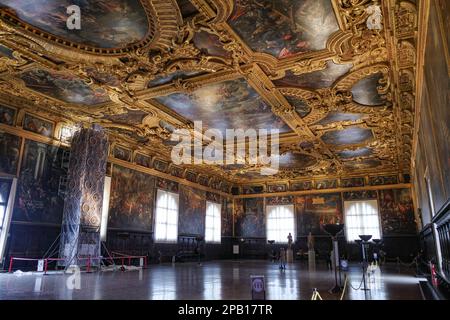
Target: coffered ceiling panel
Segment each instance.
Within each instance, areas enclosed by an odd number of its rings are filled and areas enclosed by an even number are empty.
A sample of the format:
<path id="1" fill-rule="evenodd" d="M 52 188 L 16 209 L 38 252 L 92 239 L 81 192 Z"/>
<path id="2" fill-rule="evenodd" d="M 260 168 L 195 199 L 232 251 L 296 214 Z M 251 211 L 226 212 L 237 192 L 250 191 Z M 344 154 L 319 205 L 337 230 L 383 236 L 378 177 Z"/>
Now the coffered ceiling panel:
<path id="1" fill-rule="evenodd" d="M 381 84 L 380 81 L 382 79 L 382 75 L 378 73 L 367 77 L 359 81 L 352 87 L 351 91 L 353 96 L 353 100 L 358 103 L 363 105 L 372 106 L 378 106 L 383 105 L 386 101 L 379 93 L 377 89 Z"/>
<path id="2" fill-rule="evenodd" d="M 20 74 L 20 78 L 24 81 L 26 86 L 31 89 L 65 102 L 76 104 L 91 105 L 101 104 L 110 101 L 107 91 L 101 88 L 94 89 L 81 79 L 68 73 L 63 73 L 40 69 L 34 69 Z"/>
<path id="3" fill-rule="evenodd" d="M 343 150 L 339 152 L 338 153 L 339 157 L 346 159 L 346 158 L 350 158 L 367 157 L 372 155 L 373 154 L 373 150 L 372 149 L 365 147 L 361 147 L 363 148 L 358 148 L 354 150 Z"/>
<path id="4" fill-rule="evenodd" d="M 285 58 L 298 53 L 325 49 L 328 37 L 333 33 L 339 30 L 338 24 L 332 8 L 330 0 L 307 1 L 303 0 L 281 0 L 277 1 L 265 0 L 235 0 L 233 13 L 229 19 L 229 23 L 234 30 L 250 47 L 253 51 L 267 53 L 278 58 Z"/>
<path id="5" fill-rule="evenodd" d="M 370 139 L 373 139 L 373 132 L 369 129 L 362 128 L 356 127 L 349 128 L 342 130 L 337 130 L 329 131 L 322 135 L 322 140 L 327 144 L 338 146 L 357 144 L 365 142 Z"/>
<path id="6" fill-rule="evenodd" d="M 300 73 L 296 74 L 296 72 L 290 70 L 286 72 L 286 76 L 281 79 L 273 81 L 275 85 L 282 87 L 284 86 L 289 87 L 297 87 L 309 89 L 317 89 L 329 87 L 340 77 L 347 73 L 352 67 L 352 64 L 337 64 L 330 60 L 324 64 L 325 68 L 321 70 L 308 73 Z"/>
<path id="7" fill-rule="evenodd" d="M 289 127 L 279 118 L 272 113 L 270 107 L 262 98 L 243 78 L 205 86 L 196 90 L 189 94 L 181 93 L 175 93 L 168 96 L 160 97 L 156 98 L 156 100 L 191 121 L 203 121 L 203 125 L 207 128 L 215 128 L 221 130 L 224 134 L 226 129 L 247 129 L 251 128 L 256 129 L 279 129 L 282 133 L 290 131 Z"/>
<path id="8" fill-rule="evenodd" d="M 0 0 L 0 4 L 10 10 L 18 19 L 39 29 L 47 33 L 58 36 L 76 43 L 99 48 L 109 48 L 124 47 L 132 43 L 141 41 L 145 38 L 149 29 L 147 16 L 145 11 L 139 0 L 98 0 L 82 1 L 62 0 Z M 82 11 L 82 28 L 74 32 L 68 29 L 66 25 L 67 19 L 67 8 L 75 4 L 79 5 Z"/>

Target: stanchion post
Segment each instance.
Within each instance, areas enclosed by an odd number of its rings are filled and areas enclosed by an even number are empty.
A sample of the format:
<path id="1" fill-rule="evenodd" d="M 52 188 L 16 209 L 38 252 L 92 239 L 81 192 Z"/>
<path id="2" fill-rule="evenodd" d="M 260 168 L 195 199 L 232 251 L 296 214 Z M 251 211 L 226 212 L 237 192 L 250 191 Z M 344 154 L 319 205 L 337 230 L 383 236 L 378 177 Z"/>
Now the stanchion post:
<path id="1" fill-rule="evenodd" d="M 145 256 L 144 259 L 144 268 L 147 269 L 147 256 Z"/>
<path id="2" fill-rule="evenodd" d="M 48 259 L 45 259 L 44 262 L 44 275 L 48 274 L 47 273 L 48 267 Z"/>
<path id="3" fill-rule="evenodd" d="M 11 273 L 12 271 L 13 262 L 14 258 L 12 257 L 10 257 L 10 262 L 8 272 Z"/>

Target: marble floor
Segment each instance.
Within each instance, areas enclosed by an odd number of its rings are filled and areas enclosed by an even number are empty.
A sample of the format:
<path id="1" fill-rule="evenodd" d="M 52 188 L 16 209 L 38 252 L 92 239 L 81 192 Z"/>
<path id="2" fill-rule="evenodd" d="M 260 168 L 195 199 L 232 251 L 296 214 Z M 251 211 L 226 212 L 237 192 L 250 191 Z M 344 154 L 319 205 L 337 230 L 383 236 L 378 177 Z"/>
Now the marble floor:
<path id="1" fill-rule="evenodd" d="M 286 271 L 280 271 L 277 264 L 261 260 L 233 261 L 206 261 L 200 266 L 196 263 L 185 263 L 152 265 L 146 270 L 82 273 L 78 284 L 71 275 L 55 274 L 43 275 L 39 273 L 10 274 L 0 273 L 0 300 L 16 299 L 105 299 L 200 300 L 204 299 L 211 300 L 236 300 L 251 299 L 250 282 L 250 275 L 264 275 L 266 284 L 266 298 L 270 300 L 280 300 L 311 299 L 312 289 L 316 288 L 324 300 L 338 300 L 341 294 L 331 294 L 327 291 L 334 286 L 334 273 L 319 264 L 314 272 L 309 272 L 307 264 L 302 261 L 287 265 Z M 344 300 L 422 300 L 418 280 L 411 269 L 398 269 L 395 265 L 387 265 L 376 270 L 368 280 L 371 291 L 356 290 L 361 284 L 362 274 L 360 265 L 351 265 L 347 273 L 348 281 Z M 69 284 L 79 285 L 80 289 L 71 289 Z M 344 283 L 344 273 L 342 273 L 342 283 Z"/>

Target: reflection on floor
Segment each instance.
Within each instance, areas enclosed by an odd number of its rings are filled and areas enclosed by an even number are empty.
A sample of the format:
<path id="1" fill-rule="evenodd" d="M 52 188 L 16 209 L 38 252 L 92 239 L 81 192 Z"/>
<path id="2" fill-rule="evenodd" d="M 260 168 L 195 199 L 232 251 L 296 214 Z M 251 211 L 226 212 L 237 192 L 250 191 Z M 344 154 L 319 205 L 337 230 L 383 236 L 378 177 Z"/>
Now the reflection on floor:
<path id="1" fill-rule="evenodd" d="M 309 272 L 307 264 L 297 262 L 289 265 L 285 271 L 280 271 L 277 264 L 266 261 L 251 260 L 246 261 L 218 261 L 206 262 L 200 266 L 195 263 L 152 265 L 147 270 L 86 273 L 81 273 L 80 285 L 81 289 L 70 290 L 67 285 L 70 275 L 57 274 L 43 275 L 38 273 L 17 275 L 4 273 L 0 275 L 0 300 L 9 299 L 163 299 L 191 299 L 195 300 L 208 299 L 251 299 L 250 284 L 250 275 L 264 275 L 266 283 L 266 298 L 272 300 L 311 299 L 312 289 L 316 287 L 324 300 L 332 299 L 336 300 L 340 297 L 327 292 L 335 284 L 334 273 L 319 265 L 314 272 Z M 418 280 L 410 269 L 397 269 L 396 265 L 386 265 L 375 271 L 368 281 L 371 291 L 353 290 L 360 286 L 362 277 L 361 267 L 357 264 L 353 264 L 348 271 L 349 285 L 343 300 L 386 299 L 421 299 Z M 344 282 L 344 274 L 341 275 L 342 283 Z"/>

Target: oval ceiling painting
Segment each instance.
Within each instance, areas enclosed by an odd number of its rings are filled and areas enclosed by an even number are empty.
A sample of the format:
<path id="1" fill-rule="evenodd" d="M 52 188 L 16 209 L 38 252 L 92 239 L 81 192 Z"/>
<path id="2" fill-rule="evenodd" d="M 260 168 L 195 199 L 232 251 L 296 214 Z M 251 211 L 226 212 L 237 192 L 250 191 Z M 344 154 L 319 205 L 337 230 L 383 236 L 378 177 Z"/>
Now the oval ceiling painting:
<path id="1" fill-rule="evenodd" d="M 7 11 L 22 21 L 45 32 L 75 43 L 97 48 L 107 49 L 112 48 L 122 48 L 142 40 L 146 37 L 149 27 L 147 16 L 145 10 L 139 0 L 32 0 L 0 0 L 0 8 Z M 69 30 L 67 21 L 71 15 L 66 12 L 71 5 L 77 5 L 80 9 L 80 29 Z"/>

